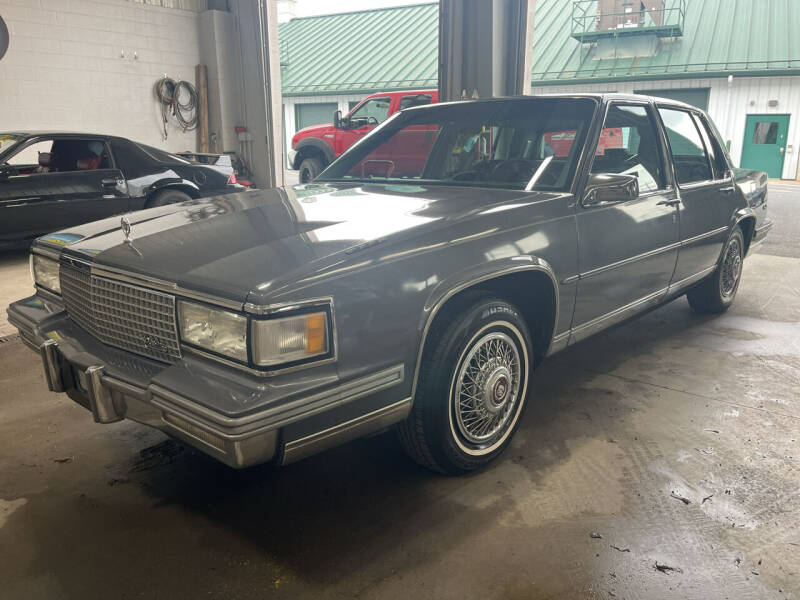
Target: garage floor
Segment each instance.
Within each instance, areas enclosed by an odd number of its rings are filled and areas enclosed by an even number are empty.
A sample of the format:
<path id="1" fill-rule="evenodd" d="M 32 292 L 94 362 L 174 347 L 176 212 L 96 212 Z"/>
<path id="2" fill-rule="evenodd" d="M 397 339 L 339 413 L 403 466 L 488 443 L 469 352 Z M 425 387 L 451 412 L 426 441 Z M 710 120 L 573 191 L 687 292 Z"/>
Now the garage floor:
<path id="1" fill-rule="evenodd" d="M 236 473 L 137 424 L 94 425 L 89 414 L 63 396 L 47 393 L 38 358 L 15 339 L 0 344 L 0 551 L 2 598 L 351 598 L 787 598 L 800 598 L 800 258 L 762 253 L 790 254 L 774 244 L 748 259 L 736 304 L 718 319 L 694 316 L 683 299 L 554 357 L 537 372 L 534 398 L 511 448 L 493 467 L 471 477 L 442 478 L 410 464 L 389 434 L 356 442 L 283 469 L 266 467 Z"/>

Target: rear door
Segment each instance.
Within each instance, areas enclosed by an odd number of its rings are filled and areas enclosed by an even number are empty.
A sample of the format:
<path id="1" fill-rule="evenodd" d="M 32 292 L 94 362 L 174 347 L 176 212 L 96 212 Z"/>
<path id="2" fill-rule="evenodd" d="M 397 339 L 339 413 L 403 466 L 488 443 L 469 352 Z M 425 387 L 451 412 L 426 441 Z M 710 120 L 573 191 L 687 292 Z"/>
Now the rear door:
<path id="1" fill-rule="evenodd" d="M 571 342 L 582 338 L 658 301 L 665 295 L 675 267 L 678 251 L 677 195 L 664 159 L 664 149 L 651 106 L 647 103 L 626 102 L 614 102 L 608 106 L 602 131 L 595 145 L 594 158 L 590 170 L 591 174 L 621 174 L 636 175 L 639 186 L 639 196 L 631 200 L 592 206 L 578 205 L 576 214 L 579 240 L 579 278 Z"/>
<path id="2" fill-rule="evenodd" d="M 714 268 L 728 234 L 731 219 L 736 207 L 735 188 L 726 156 L 716 136 L 703 116 L 692 111 L 662 105 L 658 108 L 670 150 L 681 201 L 679 211 L 681 247 L 672 285 L 688 284 L 695 278 Z"/>
<path id="3" fill-rule="evenodd" d="M 129 201 L 126 182 L 121 172 L 115 165 L 107 144 L 103 140 L 53 137 L 41 137 L 32 140 L 8 159 L 6 164 L 17 169 L 19 173 L 0 180 L 0 243 L 15 240 L 27 240 L 42 234 L 127 211 Z"/>

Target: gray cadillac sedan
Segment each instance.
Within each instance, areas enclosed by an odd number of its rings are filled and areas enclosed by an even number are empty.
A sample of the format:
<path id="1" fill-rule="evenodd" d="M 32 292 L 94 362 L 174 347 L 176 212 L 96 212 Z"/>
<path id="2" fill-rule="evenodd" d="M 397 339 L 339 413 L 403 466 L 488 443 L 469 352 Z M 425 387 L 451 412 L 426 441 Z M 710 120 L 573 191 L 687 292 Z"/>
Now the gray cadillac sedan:
<path id="1" fill-rule="evenodd" d="M 158 428 L 236 468 L 271 461 L 285 464 L 353 438 L 396 426 L 403 446 L 418 463 L 445 473 L 464 473 L 487 464 L 507 447 L 532 395 L 531 373 L 545 357 L 603 329 L 685 294 L 695 311 L 721 314 L 735 300 L 745 255 L 768 233 L 766 174 L 734 169 L 718 131 L 705 113 L 682 103 L 633 95 L 572 95 L 483 100 L 412 108 L 394 115 L 345 153 L 310 184 L 194 200 L 84 225 L 37 239 L 30 254 L 37 294 L 11 304 L 7 313 L 24 341 L 41 355 L 49 387 L 84 406 L 100 424 L 129 419 Z"/>

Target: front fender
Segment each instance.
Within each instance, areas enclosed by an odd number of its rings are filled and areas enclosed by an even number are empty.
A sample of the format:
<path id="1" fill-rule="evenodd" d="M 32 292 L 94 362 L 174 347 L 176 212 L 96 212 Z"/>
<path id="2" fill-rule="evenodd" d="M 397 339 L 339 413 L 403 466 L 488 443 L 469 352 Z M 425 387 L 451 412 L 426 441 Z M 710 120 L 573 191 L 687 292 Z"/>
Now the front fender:
<path id="1" fill-rule="evenodd" d="M 314 137 L 309 137 L 299 141 L 294 148 L 297 153 L 294 161 L 293 168 L 298 169 L 303 155 L 303 149 L 312 148 L 320 152 L 324 155 L 327 162 L 330 163 L 335 159 L 335 155 L 331 146 L 321 139 Z"/>
<path id="2" fill-rule="evenodd" d="M 534 271 L 546 274 L 552 285 L 555 313 L 553 321 L 553 330 L 548 333 L 549 341 L 553 338 L 558 323 L 559 291 L 555 272 L 547 261 L 539 257 L 528 255 L 519 255 L 470 266 L 445 278 L 435 286 L 425 302 L 419 324 L 422 331 L 413 377 L 411 397 L 414 398 L 422 358 L 428 334 L 437 314 L 447 301 L 458 293 L 478 284 L 510 274 L 528 271 Z"/>

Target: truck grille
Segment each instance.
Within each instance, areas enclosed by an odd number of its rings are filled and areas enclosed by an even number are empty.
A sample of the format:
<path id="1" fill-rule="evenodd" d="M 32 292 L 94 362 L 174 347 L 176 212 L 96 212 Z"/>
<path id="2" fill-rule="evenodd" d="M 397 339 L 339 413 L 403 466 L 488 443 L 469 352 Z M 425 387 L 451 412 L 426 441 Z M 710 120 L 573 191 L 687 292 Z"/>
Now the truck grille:
<path id="1" fill-rule="evenodd" d="M 91 275 L 88 266 L 82 267 L 62 261 L 60 268 L 60 277 L 62 294 L 67 312 L 74 321 L 103 343 L 165 362 L 173 362 L 181 356 L 176 326 L 175 297 L 111 279 Z"/>

